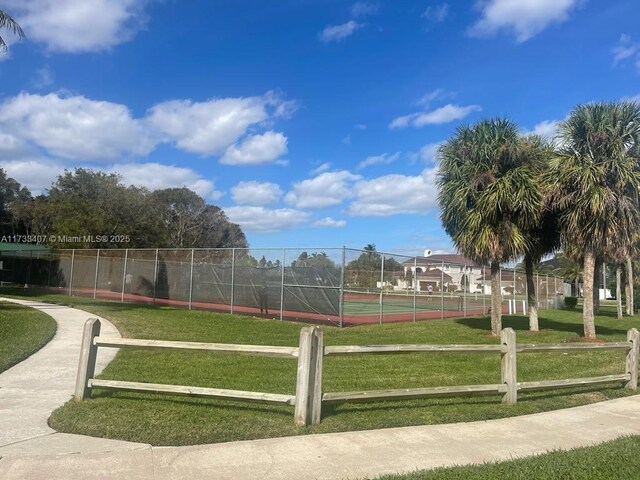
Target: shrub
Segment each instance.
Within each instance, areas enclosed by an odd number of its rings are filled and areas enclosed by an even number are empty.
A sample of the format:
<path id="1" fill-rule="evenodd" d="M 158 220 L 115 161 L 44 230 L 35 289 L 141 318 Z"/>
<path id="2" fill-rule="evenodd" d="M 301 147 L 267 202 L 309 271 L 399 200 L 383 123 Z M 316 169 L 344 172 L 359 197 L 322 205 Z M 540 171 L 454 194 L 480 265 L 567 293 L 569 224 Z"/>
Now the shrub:
<path id="1" fill-rule="evenodd" d="M 578 301 L 578 298 L 573 296 L 566 296 L 564 299 L 564 304 L 567 309 L 575 309 L 576 306 Z"/>

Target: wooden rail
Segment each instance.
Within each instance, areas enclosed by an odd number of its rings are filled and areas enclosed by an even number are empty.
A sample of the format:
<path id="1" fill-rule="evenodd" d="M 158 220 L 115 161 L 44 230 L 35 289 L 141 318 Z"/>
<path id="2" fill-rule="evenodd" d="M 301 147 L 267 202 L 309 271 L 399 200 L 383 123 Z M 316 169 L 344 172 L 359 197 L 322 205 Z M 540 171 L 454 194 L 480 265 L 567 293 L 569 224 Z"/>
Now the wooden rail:
<path id="1" fill-rule="evenodd" d="M 640 333 L 635 328 L 628 331 L 627 342 L 546 344 L 517 344 L 515 332 L 510 328 L 503 329 L 499 344 L 477 345 L 427 345 L 421 344 L 323 346 L 323 330 L 318 326 L 302 328 L 298 347 L 228 344 L 109 338 L 100 337 L 100 321 L 91 318 L 85 323 L 75 392 L 76 401 L 90 397 L 92 388 L 171 394 L 293 406 L 295 423 L 301 426 L 320 423 L 322 403 L 363 402 L 479 394 L 503 394 L 503 403 L 516 404 L 518 392 L 623 382 L 628 390 L 637 390 L 640 350 Z M 295 395 L 210 388 L 94 379 L 97 347 L 175 349 L 257 355 L 297 359 L 298 363 Z M 350 392 L 322 392 L 323 357 L 328 356 L 367 354 L 400 354 L 405 353 L 499 353 L 501 358 L 501 384 L 451 386 Z M 593 377 L 521 382 L 517 378 L 517 353 L 566 353 L 594 350 L 626 350 L 625 373 Z"/>
<path id="2" fill-rule="evenodd" d="M 459 395 L 478 394 L 484 393 L 489 394 L 504 393 L 507 387 L 503 384 L 490 384 L 486 385 L 478 385 L 424 388 L 404 389 L 384 390 L 357 392 L 349 392 L 327 393 L 322 396 L 322 401 L 327 403 L 350 402 L 362 402 L 399 399 L 414 399 L 430 397 L 438 397 Z"/>
<path id="3" fill-rule="evenodd" d="M 324 352 L 325 356 L 334 355 L 367 354 L 372 353 L 401 353 L 430 352 L 487 353 L 501 352 L 504 348 L 500 345 L 416 345 L 405 344 L 401 345 L 358 346 L 326 346 Z"/>
<path id="4" fill-rule="evenodd" d="M 88 383 L 89 388 L 99 388 L 103 389 L 157 393 L 167 393 L 187 396 L 217 398 L 221 399 L 238 400 L 249 402 L 266 403 L 287 406 L 291 406 L 295 405 L 295 396 L 291 395 L 256 392 L 209 388 L 160 384 L 118 381 L 95 379 L 91 379 Z"/>
<path id="5" fill-rule="evenodd" d="M 226 344 L 210 343 L 167 341 L 139 339 L 117 338 L 107 338 L 97 337 L 94 341 L 95 346 L 103 347 L 124 348 L 122 347 L 165 349 L 194 350 L 201 351 L 239 353 L 254 355 L 278 357 L 291 357 L 298 358 L 299 347 L 262 346 L 258 345 Z"/>

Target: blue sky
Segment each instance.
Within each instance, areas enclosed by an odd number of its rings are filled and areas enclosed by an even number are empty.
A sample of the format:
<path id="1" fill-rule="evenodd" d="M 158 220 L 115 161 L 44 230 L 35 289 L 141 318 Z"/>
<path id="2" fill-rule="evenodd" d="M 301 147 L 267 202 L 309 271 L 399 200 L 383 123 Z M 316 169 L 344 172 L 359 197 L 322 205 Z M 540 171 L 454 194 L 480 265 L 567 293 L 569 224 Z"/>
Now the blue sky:
<path id="1" fill-rule="evenodd" d="M 5 0 L 0 6 L 19 20 L 27 35 L 26 41 L 13 41 L 0 62 L 0 166 L 35 193 L 45 191 L 60 172 L 79 166 L 120 173 L 126 183 L 155 188 L 187 186 L 223 209 L 233 221 L 241 224 L 252 247 L 293 246 L 361 246 L 374 242 L 380 250 L 412 254 L 425 250 L 452 251 L 451 243 L 440 226 L 434 183 L 436 146 L 449 137 L 459 125 L 494 116 L 508 116 L 525 131 L 553 136 L 556 125 L 578 103 L 640 96 L 640 35 L 637 0 L 530 0 L 442 1 L 240 0 L 230 1 L 126 0 Z"/>

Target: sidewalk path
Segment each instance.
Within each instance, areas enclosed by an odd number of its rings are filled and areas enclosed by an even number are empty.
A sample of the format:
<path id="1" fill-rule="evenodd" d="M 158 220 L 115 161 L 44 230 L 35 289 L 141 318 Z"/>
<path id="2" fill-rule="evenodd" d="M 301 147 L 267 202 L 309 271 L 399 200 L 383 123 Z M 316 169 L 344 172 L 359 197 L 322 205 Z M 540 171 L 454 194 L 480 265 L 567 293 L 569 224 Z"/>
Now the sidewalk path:
<path id="1" fill-rule="evenodd" d="M 187 447 L 152 447 L 148 445 L 55 433 L 45 425 L 48 413 L 66 401 L 73 394 L 76 366 L 83 323 L 91 314 L 68 308 L 21 301 L 41 309 L 58 320 L 58 331 L 51 343 L 25 361 L 0 375 L 0 476 L 3 480 L 22 479 L 164 479 L 268 480 L 355 479 L 441 466 L 502 460 L 542 453 L 554 449 L 567 449 L 595 444 L 625 435 L 640 434 L 640 395 L 563 410 L 489 421 L 302 436 Z M 107 322 L 102 329 L 109 337 L 117 332 Z M 100 363 L 103 367 L 109 358 L 102 357 Z"/>

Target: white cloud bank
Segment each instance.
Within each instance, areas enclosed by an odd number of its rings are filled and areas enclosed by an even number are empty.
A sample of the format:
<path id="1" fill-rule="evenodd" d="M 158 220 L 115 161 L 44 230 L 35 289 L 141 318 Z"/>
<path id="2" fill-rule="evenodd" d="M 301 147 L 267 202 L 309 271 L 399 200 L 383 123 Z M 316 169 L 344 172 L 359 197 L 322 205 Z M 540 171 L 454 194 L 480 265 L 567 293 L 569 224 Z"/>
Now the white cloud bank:
<path id="1" fill-rule="evenodd" d="M 347 171 L 339 171 L 337 172 L 325 172 L 313 178 L 294 183 L 293 188 L 285 197 L 286 202 L 298 208 L 324 208 L 341 204 L 352 195 L 352 186 L 353 182 L 362 178 Z"/>
<path id="2" fill-rule="evenodd" d="M 260 206 L 277 203 L 283 193 L 279 185 L 269 182 L 246 181 L 242 181 L 230 189 L 233 201 L 237 204 L 245 205 Z"/>
<path id="3" fill-rule="evenodd" d="M 145 19 L 143 10 L 148 0 L 5 0 L 4 7 L 13 14 L 24 30 L 29 40 L 45 44 L 49 51 L 74 53 L 89 52 L 108 50 L 117 45 L 131 40 L 144 24 Z"/>
<path id="4" fill-rule="evenodd" d="M 334 42 L 338 42 L 345 39 L 353 34 L 358 29 L 364 25 L 351 20 L 343 24 L 337 25 L 330 25 L 324 28 L 322 32 L 318 36 L 321 41 L 325 43 Z"/>
<path id="5" fill-rule="evenodd" d="M 501 31 L 506 31 L 515 34 L 517 42 L 521 43 L 526 41 L 538 34 L 554 23 L 560 23 L 567 20 L 572 9 L 580 4 L 582 0 L 491 0 L 478 3 L 481 9 L 481 17 L 469 30 L 470 36 L 481 37 L 491 36 Z"/>
<path id="6" fill-rule="evenodd" d="M 222 208 L 231 221 L 240 225 L 245 232 L 274 232 L 293 229 L 309 222 L 310 214 L 301 210 L 285 208 L 281 209 L 270 209 L 260 206 L 234 206 Z"/>
<path id="7" fill-rule="evenodd" d="M 482 110 L 481 106 L 475 105 L 462 106 L 453 104 L 446 105 L 431 111 L 419 112 L 395 118 L 389 125 L 390 129 L 405 128 L 411 126 L 418 128 L 428 125 L 434 125 L 447 123 L 465 118 L 470 114 L 474 112 L 478 112 Z"/>
<path id="8" fill-rule="evenodd" d="M 436 168 L 426 168 L 419 176 L 409 176 L 397 174 L 388 175 L 369 180 L 363 180 L 356 183 L 354 188 L 355 200 L 348 206 L 347 213 L 352 216 L 386 216 L 410 213 L 425 213 L 436 206 L 437 197 L 435 184 L 436 174 Z"/>
<path id="9" fill-rule="evenodd" d="M 207 156 L 222 156 L 222 163 L 237 165 L 253 165 L 279 162 L 279 157 L 287 152 L 287 139 L 282 133 L 270 131 L 260 134 L 247 135 L 249 130 L 253 131 L 280 117 L 290 115 L 295 108 L 291 101 L 285 101 L 271 91 L 261 97 L 227 98 L 196 102 L 189 100 L 174 100 L 160 103 L 150 108 L 145 117 L 135 118 L 125 105 L 89 99 L 83 96 L 64 96 L 58 93 L 43 95 L 21 93 L 0 103 L 0 131 L 12 137 L 15 142 L 35 149 L 44 150 L 46 154 L 60 158 L 87 161 L 119 160 L 124 157 L 141 157 L 147 155 L 160 143 L 170 143 L 180 150 Z"/>

